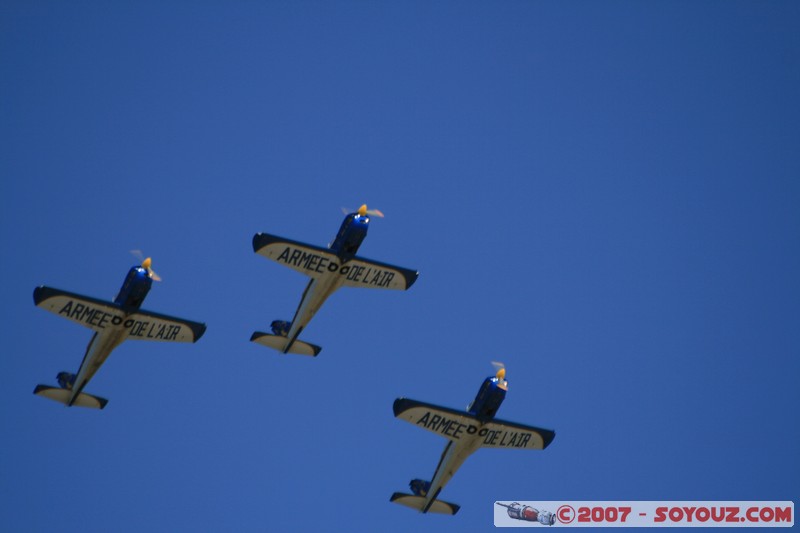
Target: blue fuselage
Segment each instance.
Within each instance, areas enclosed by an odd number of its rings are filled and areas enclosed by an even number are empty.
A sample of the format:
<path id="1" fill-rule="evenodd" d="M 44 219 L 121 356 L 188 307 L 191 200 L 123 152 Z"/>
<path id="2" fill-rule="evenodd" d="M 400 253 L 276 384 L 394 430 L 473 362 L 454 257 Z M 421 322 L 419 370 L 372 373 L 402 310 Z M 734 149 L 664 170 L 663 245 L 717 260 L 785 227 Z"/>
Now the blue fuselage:
<path id="1" fill-rule="evenodd" d="M 506 389 L 502 386 L 502 382 L 496 377 L 487 377 L 482 384 L 475 398 L 469 408 L 469 413 L 473 414 L 482 422 L 487 422 L 493 418 L 506 396 Z"/>
<path id="2" fill-rule="evenodd" d="M 328 297 L 338 288 L 338 276 L 329 275 L 320 279 L 312 278 L 304 291 L 299 305 L 291 322 L 277 320 L 272 322 L 272 330 L 275 335 L 287 337 L 287 341 L 282 351 L 286 354 L 302 331 Z M 334 240 L 328 248 L 338 256 L 343 263 L 353 258 L 357 252 L 367 233 L 369 222 L 369 216 L 356 213 L 349 213 L 344 219 Z"/>
<path id="3" fill-rule="evenodd" d="M 443 452 L 431 481 L 414 480 L 409 484 L 413 493 L 418 496 L 423 496 L 427 499 L 421 509 L 423 513 L 428 512 L 439 493 L 469 456 L 481 446 L 482 434 L 480 430 L 468 437 L 463 437 L 457 440 L 449 440 Z M 476 417 L 482 425 L 492 420 L 506 396 L 507 382 L 491 375 L 484 380 L 475 398 L 468 408 L 468 412 Z"/>
<path id="4" fill-rule="evenodd" d="M 101 333 L 96 331 L 90 341 L 78 371 L 77 375 L 63 372 L 57 376 L 60 385 L 65 388 L 69 388 L 74 392 L 66 405 L 73 405 L 82 390 L 105 361 L 113 349 L 121 343 L 125 337 L 124 331 L 118 328 L 108 328 Z M 128 312 L 138 310 L 152 286 L 152 280 L 146 269 L 140 266 L 135 266 L 130 269 L 114 302 Z"/>
<path id="5" fill-rule="evenodd" d="M 139 266 L 135 266 L 130 269 L 120 290 L 114 301 L 117 304 L 126 309 L 138 309 L 142 304 L 152 285 L 152 280 L 145 268 Z"/>
<path id="6" fill-rule="evenodd" d="M 356 254 L 367 233 L 370 218 L 366 215 L 360 215 L 357 213 L 350 213 L 344 219 L 334 241 L 330 244 L 330 249 L 342 259 L 350 258 Z"/>

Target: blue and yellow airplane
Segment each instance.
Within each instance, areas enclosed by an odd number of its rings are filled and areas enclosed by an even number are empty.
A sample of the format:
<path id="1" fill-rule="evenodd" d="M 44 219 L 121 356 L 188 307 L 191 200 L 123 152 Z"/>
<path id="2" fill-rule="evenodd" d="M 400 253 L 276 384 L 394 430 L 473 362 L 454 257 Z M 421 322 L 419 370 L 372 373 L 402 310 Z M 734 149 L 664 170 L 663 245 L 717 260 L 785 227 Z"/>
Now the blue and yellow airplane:
<path id="1" fill-rule="evenodd" d="M 417 271 L 369 260 L 355 255 L 367 233 L 371 215 L 384 217 L 379 210 L 368 210 L 366 205 L 362 205 L 357 212 L 347 214 L 333 242 L 326 248 L 303 243 L 264 233 L 257 233 L 253 239 L 253 248 L 256 253 L 299 272 L 311 278 L 303 293 L 301 301 L 291 322 L 276 320 L 271 323 L 272 333 L 254 332 L 250 341 L 287 353 L 315 356 L 322 350 L 319 346 L 300 341 L 298 337 L 325 301 L 341 286 L 405 290 L 411 287 L 418 277 Z"/>
<path id="2" fill-rule="evenodd" d="M 496 375 L 487 377 L 466 412 L 403 398 L 396 399 L 393 406 L 395 416 L 448 439 L 447 443 L 431 481 L 413 479 L 409 485 L 413 494 L 395 492 L 389 500 L 420 511 L 454 515 L 461 508 L 455 504 L 436 499 L 442 489 L 469 456 L 480 447 L 537 450 L 545 449 L 555 437 L 555 431 L 504 421 L 494 418 L 505 397 L 508 387 L 503 364 L 494 363 L 498 368 Z"/>
<path id="3" fill-rule="evenodd" d="M 135 266 L 130 269 L 116 298 L 110 302 L 44 286 L 36 287 L 33 295 L 35 305 L 86 327 L 94 331 L 77 374 L 61 372 L 57 375 L 58 387 L 39 385 L 34 389 L 34 394 L 57 401 L 67 406 L 77 406 L 103 409 L 109 400 L 81 392 L 106 360 L 112 351 L 125 340 L 143 340 L 177 342 L 196 342 L 203 334 L 206 328 L 204 324 L 142 310 L 140 306 L 151 288 L 152 280 L 161 280 L 151 269 L 151 258 L 146 258 L 140 266 Z"/>

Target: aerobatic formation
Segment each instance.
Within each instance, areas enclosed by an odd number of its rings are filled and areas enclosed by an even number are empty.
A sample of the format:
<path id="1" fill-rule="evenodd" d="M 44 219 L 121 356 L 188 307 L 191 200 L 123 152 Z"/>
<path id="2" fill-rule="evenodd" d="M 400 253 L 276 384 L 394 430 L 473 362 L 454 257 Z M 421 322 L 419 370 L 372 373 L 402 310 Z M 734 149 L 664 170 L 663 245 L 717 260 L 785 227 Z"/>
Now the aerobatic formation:
<path id="1" fill-rule="evenodd" d="M 161 279 L 152 269 L 152 260 L 133 250 L 142 262 L 130 269 L 115 299 L 108 301 L 44 286 L 35 287 L 34 305 L 93 330 L 93 334 L 77 373 L 59 372 L 56 377 L 59 386 L 37 385 L 33 393 L 66 405 L 103 409 L 109 400 L 82 391 L 116 347 L 126 340 L 195 343 L 207 329 L 205 324 L 143 310 L 141 306 L 154 281 Z M 383 217 L 382 213 L 362 205 L 356 212 L 347 213 L 333 242 L 326 248 L 258 232 L 253 238 L 253 248 L 256 253 L 310 277 L 292 321 L 275 320 L 271 324 L 271 333 L 253 332 L 251 341 L 286 353 L 317 356 L 322 348 L 298 338 L 326 300 L 340 287 L 353 287 L 408 290 L 419 276 L 417 271 L 367 259 L 356 255 L 367 233 L 371 216 Z M 466 412 L 403 398 L 394 401 L 395 416 L 449 440 L 430 482 L 416 478 L 409 483 L 412 494 L 395 492 L 389 500 L 425 513 L 430 512 L 454 515 L 459 509 L 458 505 L 437 499 L 440 492 L 467 458 L 481 447 L 543 450 L 556 437 L 553 431 L 495 419 L 495 415 L 505 397 L 508 387 L 503 364 L 494 363 L 498 368 L 496 374 L 485 379 Z"/>

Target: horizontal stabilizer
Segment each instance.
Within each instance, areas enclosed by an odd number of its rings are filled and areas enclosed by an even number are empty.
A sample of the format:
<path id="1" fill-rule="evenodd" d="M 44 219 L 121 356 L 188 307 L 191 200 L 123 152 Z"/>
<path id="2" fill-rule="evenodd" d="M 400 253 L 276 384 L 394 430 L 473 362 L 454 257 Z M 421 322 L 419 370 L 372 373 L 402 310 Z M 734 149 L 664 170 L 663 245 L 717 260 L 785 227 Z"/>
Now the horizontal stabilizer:
<path id="1" fill-rule="evenodd" d="M 287 351 L 286 346 L 288 340 L 287 337 L 269 334 L 262 332 L 254 332 L 251 337 L 251 341 L 274 349 L 284 353 L 289 353 L 316 357 L 320 352 L 322 348 L 318 346 L 295 339 Z"/>
<path id="2" fill-rule="evenodd" d="M 428 512 L 451 515 L 455 515 L 461 507 L 459 505 L 439 500 L 433 500 L 430 504 L 428 509 L 424 511 L 426 497 L 396 492 L 390 498 L 391 502 L 400 504 L 413 509 L 423 512 Z"/>
<path id="3" fill-rule="evenodd" d="M 65 405 L 68 405 L 73 392 L 64 388 L 42 385 L 37 385 L 33 392 L 37 395 L 56 401 Z M 82 407 L 102 409 L 106 406 L 109 400 L 85 393 L 79 393 L 72 405 Z"/>

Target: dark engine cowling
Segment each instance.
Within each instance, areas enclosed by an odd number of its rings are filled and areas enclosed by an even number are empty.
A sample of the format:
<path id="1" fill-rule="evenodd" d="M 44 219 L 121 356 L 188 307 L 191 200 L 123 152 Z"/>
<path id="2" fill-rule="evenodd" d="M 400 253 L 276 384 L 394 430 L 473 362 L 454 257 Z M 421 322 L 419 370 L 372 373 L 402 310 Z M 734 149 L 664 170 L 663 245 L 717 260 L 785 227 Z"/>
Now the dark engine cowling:
<path id="1" fill-rule="evenodd" d="M 61 372 L 57 374 L 57 379 L 59 386 L 65 389 L 72 390 L 76 377 L 76 375 L 71 373 L 65 372 Z"/>
<path id="2" fill-rule="evenodd" d="M 138 309 L 142 303 L 152 286 L 152 279 L 145 268 L 136 266 L 130 269 L 122 286 L 114 302 L 124 307 Z"/>
<path id="3" fill-rule="evenodd" d="M 346 216 L 336 237 L 330 247 L 331 250 L 338 255 L 351 256 L 356 254 L 367 233 L 369 221 L 369 217 L 365 215 L 360 215 L 357 213 L 352 213 Z"/>
<path id="4" fill-rule="evenodd" d="M 506 392 L 505 388 L 500 386 L 501 382 L 497 377 L 487 377 L 484 381 L 475 398 L 468 408 L 468 412 L 472 413 L 480 420 L 485 421 L 493 418 L 505 398 Z"/>
<path id="5" fill-rule="evenodd" d="M 271 323 L 271 327 L 272 331 L 275 335 L 286 337 L 288 334 L 291 327 L 291 323 L 286 321 L 276 320 Z"/>
<path id="6" fill-rule="evenodd" d="M 412 493 L 418 496 L 426 496 L 430 488 L 430 482 L 419 479 L 413 479 L 409 484 Z"/>

